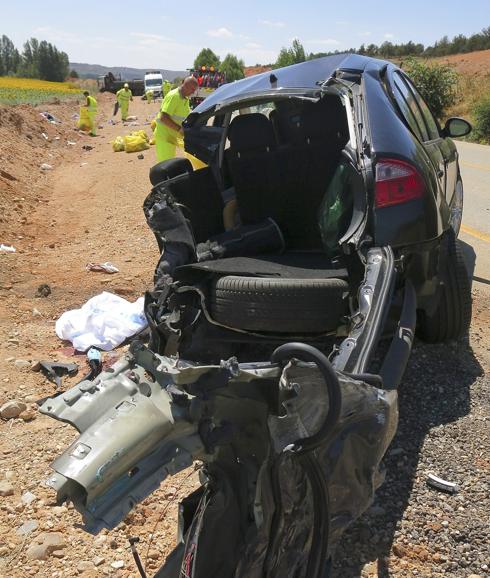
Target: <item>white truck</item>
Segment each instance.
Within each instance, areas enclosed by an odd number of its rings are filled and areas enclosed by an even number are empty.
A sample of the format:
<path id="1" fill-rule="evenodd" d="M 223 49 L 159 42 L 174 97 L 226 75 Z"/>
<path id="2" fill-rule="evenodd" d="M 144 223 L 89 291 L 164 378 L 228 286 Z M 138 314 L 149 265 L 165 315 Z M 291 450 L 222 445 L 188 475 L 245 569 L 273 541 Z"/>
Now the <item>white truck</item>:
<path id="1" fill-rule="evenodd" d="M 148 90 L 153 91 L 153 98 L 160 97 L 162 96 L 162 89 L 163 77 L 160 71 L 146 71 L 144 78 L 144 90 L 145 96 Z"/>

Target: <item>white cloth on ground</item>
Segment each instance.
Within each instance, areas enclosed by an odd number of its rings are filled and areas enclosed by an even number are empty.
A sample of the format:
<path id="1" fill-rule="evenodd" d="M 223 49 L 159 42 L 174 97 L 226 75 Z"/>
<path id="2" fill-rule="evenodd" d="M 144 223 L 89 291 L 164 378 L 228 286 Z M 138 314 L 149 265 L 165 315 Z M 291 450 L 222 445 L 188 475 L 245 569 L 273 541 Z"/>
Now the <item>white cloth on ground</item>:
<path id="1" fill-rule="evenodd" d="M 74 349 L 84 352 L 92 346 L 107 351 L 111 350 L 119 345 L 126 339 L 144 329 L 148 325 L 144 313 L 144 297 L 139 298 L 136 302 L 132 303 L 123 298 L 108 292 L 103 292 L 88 300 L 80 309 L 71 310 L 63 313 L 56 323 L 56 333 L 60 339 L 72 341 Z"/>

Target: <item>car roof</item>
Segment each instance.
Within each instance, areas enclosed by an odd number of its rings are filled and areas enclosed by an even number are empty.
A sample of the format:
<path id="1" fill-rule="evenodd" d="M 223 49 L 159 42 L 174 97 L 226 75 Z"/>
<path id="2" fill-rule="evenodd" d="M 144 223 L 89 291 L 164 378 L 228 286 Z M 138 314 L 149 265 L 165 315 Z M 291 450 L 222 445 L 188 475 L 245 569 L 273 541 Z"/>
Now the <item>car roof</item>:
<path id="1" fill-rule="evenodd" d="M 356 54 L 344 53 L 324 57 L 306 61 L 301 63 L 269 71 L 226 84 L 219 88 L 193 111 L 197 113 L 202 113 L 210 109 L 217 104 L 225 101 L 229 102 L 235 99 L 239 100 L 248 94 L 271 93 L 271 75 L 277 77 L 277 89 L 314 89 L 333 75 L 337 69 L 349 70 L 361 73 L 367 68 L 383 68 L 388 62 L 381 60 Z"/>

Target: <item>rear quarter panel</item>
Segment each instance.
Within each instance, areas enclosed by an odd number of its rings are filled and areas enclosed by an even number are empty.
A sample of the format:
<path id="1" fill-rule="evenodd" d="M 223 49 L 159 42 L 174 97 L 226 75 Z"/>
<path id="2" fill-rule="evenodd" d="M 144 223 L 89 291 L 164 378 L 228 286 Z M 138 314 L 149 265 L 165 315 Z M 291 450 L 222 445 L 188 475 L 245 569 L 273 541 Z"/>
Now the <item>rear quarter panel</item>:
<path id="1" fill-rule="evenodd" d="M 377 69 L 365 70 L 363 78 L 363 88 L 368 125 L 366 130 L 370 148 L 369 152 L 372 166 L 381 158 L 397 158 L 413 164 L 421 174 L 426 184 L 426 191 L 423 198 L 398 205 L 379 209 L 375 207 L 374 189 L 367 191 L 373 208 L 373 235 L 377 246 L 391 245 L 393 247 L 400 247 L 433 239 L 442 235 L 443 225 L 440 217 L 441 209 L 441 192 L 429 158 L 423 146 L 402 121 L 385 89 Z"/>

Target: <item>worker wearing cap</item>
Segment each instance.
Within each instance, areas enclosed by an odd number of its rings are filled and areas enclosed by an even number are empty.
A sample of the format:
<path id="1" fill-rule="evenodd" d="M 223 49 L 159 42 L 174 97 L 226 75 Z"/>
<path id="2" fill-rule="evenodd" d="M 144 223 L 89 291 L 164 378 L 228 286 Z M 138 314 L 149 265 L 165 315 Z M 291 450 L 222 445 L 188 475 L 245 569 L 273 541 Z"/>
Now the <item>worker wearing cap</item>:
<path id="1" fill-rule="evenodd" d="M 128 116 L 129 102 L 133 100 L 132 93 L 129 87 L 128 83 L 125 83 L 123 88 L 119 90 L 116 94 L 117 101 L 121 110 L 121 117 L 124 122 Z"/>
<path id="2" fill-rule="evenodd" d="M 90 128 L 89 132 L 90 136 L 96 136 L 96 122 L 97 106 L 97 102 L 95 98 L 90 95 L 89 91 L 84 91 L 83 94 L 86 98 L 85 106 L 87 110 L 88 117 Z"/>
<path id="3" fill-rule="evenodd" d="M 183 133 L 182 124 L 190 112 L 189 97 L 194 93 L 198 86 L 196 78 L 192 76 L 188 76 L 183 82 L 181 86 L 168 92 L 163 100 L 158 117 L 154 134 L 155 140 L 157 158 L 158 162 L 173 158 L 175 157 L 177 141 Z"/>
<path id="4" fill-rule="evenodd" d="M 146 96 L 147 103 L 150 104 L 152 103 L 154 94 L 153 91 L 154 90 L 148 89 L 145 94 Z"/>

